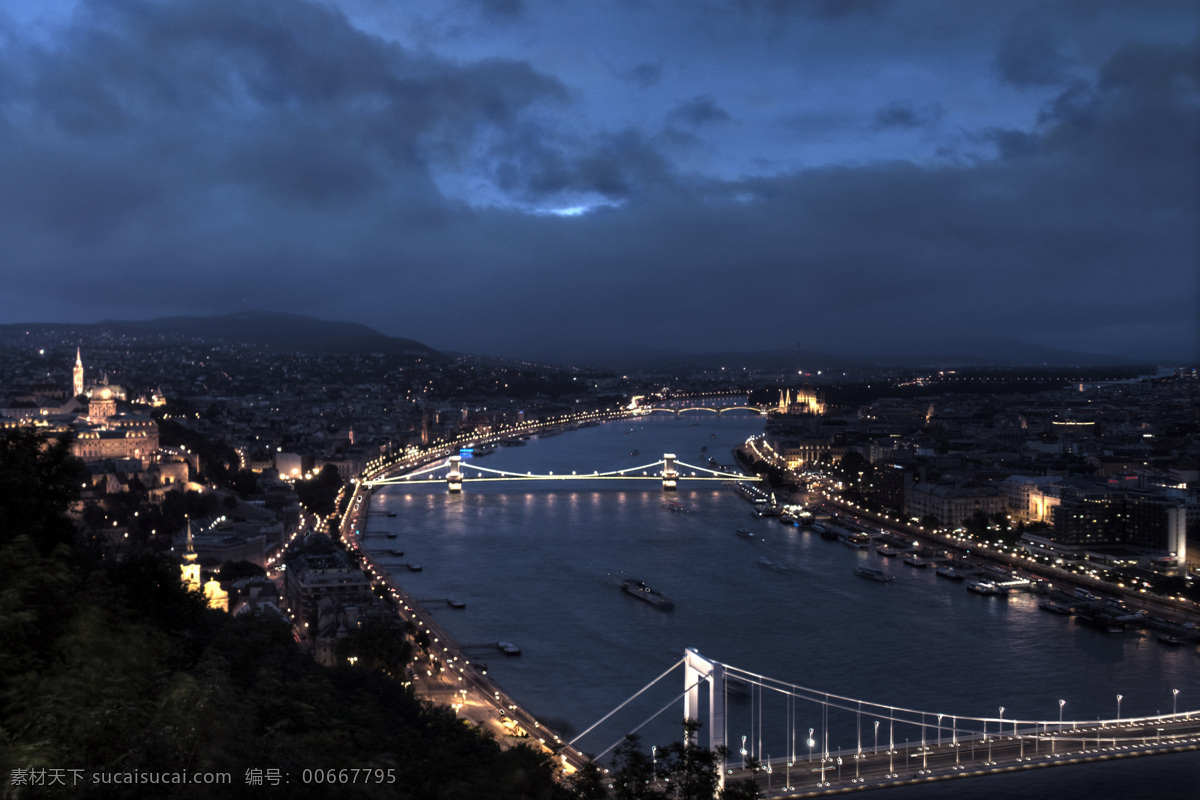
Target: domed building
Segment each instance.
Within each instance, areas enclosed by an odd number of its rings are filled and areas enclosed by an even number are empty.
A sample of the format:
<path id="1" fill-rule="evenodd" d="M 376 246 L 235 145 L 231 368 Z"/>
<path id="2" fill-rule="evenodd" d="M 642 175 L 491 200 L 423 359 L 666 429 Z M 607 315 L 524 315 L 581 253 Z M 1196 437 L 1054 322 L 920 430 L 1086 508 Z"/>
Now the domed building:
<path id="1" fill-rule="evenodd" d="M 93 424 L 103 424 L 111 417 L 115 416 L 116 412 L 115 400 L 112 391 L 106 385 L 93 391 L 89 399 L 87 418 Z"/>

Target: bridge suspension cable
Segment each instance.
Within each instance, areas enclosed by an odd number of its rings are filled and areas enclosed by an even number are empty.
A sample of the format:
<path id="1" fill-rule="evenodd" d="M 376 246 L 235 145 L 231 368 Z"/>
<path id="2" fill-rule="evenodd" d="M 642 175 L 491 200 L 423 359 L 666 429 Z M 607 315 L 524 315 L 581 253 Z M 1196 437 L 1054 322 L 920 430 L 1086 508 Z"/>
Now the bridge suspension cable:
<path id="1" fill-rule="evenodd" d="M 573 745 L 681 665 L 685 665 L 685 690 L 631 730 L 634 734 L 684 698 L 684 716 L 699 717 L 698 687 L 708 681 L 709 746 L 724 746 L 734 725 L 742 729 L 742 765 L 722 764 L 721 778 L 741 772 L 752 778 L 750 755 L 763 765 L 769 783 L 771 766 L 784 774 L 783 790 L 824 792 L 836 782 L 848 788 L 853 784 L 896 785 L 889 782 L 969 777 L 994 772 L 1200 749 L 1200 710 L 1101 720 L 1065 720 L 1060 713 L 1066 701 L 1059 700 L 1060 719 L 1029 719 L 1006 717 L 1002 706 L 998 716 L 951 715 L 868 701 L 813 689 L 708 659 L 690 648 L 683 658 L 573 740 Z M 801 744 L 808 749 L 808 764 L 797 764 L 796 734 L 808 714 L 813 723 Z M 727 707 L 732 687 L 749 691 L 749 708 Z M 864 714 L 873 733 L 873 746 L 865 746 L 862 726 Z M 783 708 L 763 700 L 768 695 L 784 698 Z M 620 744 L 624 736 L 593 758 L 603 758 Z M 837 736 L 854 744 L 848 748 L 831 745 Z M 801 787 L 792 784 L 793 773 L 808 786 Z M 738 722 L 730 724 L 729 710 L 737 711 Z M 815 705 L 803 711 L 803 702 Z"/>
<path id="2" fill-rule="evenodd" d="M 635 699 L 653 686 L 685 662 L 681 659 L 611 711 L 591 726 L 578 735 L 568 743 L 568 746 L 573 746 L 581 738 L 610 718 Z"/>
<path id="3" fill-rule="evenodd" d="M 636 733 L 685 697 L 689 691 L 703 683 L 706 678 L 702 676 L 692 684 L 684 689 L 684 691 L 674 697 L 657 711 L 615 742 L 596 755 L 593 760 L 598 760 L 606 755 L 621 743 L 627 737 Z M 678 666 L 683 663 L 681 661 L 674 666 Z"/>

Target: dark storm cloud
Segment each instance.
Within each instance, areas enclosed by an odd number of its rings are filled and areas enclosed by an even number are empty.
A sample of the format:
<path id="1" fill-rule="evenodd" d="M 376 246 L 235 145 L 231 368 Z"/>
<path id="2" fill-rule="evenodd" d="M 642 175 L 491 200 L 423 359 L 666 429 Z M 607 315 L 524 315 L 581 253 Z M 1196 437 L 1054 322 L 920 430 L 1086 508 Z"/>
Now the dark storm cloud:
<path id="1" fill-rule="evenodd" d="M 672 169 L 667 159 L 640 133 L 632 129 L 598 136 L 585 148 L 577 144 L 568 150 L 546 141 L 549 137 L 539 128 L 529 125 L 521 135 L 491 153 L 496 163 L 493 174 L 496 184 L 523 202 L 535 205 L 569 204 L 569 197 L 596 195 L 610 202 L 622 202 L 650 194 L 654 188 L 673 183 Z"/>
<path id="2" fill-rule="evenodd" d="M 778 18 L 798 16 L 829 20 L 838 20 L 851 17 L 863 16 L 872 17 L 880 15 L 892 4 L 894 0 L 733 0 L 733 4 L 740 8 L 744 13 L 766 13 Z"/>
<path id="3" fill-rule="evenodd" d="M 1044 110 L 1039 123 L 1045 128 L 1044 146 L 1051 151 L 1083 152 L 1094 157 L 1111 159 L 1112 169 L 1153 168 L 1174 162 L 1180 170 L 1195 162 L 1200 141 L 1197 110 L 1200 104 L 1200 42 L 1187 46 L 1132 43 L 1119 49 L 1101 68 L 1094 85 L 1077 84 L 1062 93 Z"/>
<path id="4" fill-rule="evenodd" d="M 674 108 L 667 114 L 668 123 L 687 126 L 694 129 L 705 125 L 728 121 L 732 119 L 728 112 L 718 106 L 713 98 L 707 95 L 700 95 L 687 102 Z"/>
<path id="5" fill-rule="evenodd" d="M 642 88 L 648 88 L 656 84 L 661 79 L 663 68 L 661 64 L 655 63 L 644 62 L 635 66 L 629 73 L 629 78 Z"/>
<path id="6" fill-rule="evenodd" d="M 1024 131 L 1008 129 L 993 128 L 985 131 L 981 138 L 992 143 L 995 147 L 1000 157 L 1005 160 L 1031 155 L 1037 152 L 1039 142 L 1037 136 Z"/>
<path id="7" fill-rule="evenodd" d="M 324 6 L 263 0 L 229 3 L 94 0 L 81 5 L 60 46 L 48 48 L 28 44 L 7 49 L 20 60 L 19 80 L 0 102 L 5 118 L 23 117 L 25 121 L 0 159 L 13 179 L 0 188 L 0 208 L 60 228 L 95 231 L 109 228 L 165 195 L 190 193 L 203 197 L 225 186 L 269 195 L 278 202 L 343 205 L 387 188 L 439 202 L 430 173 L 436 163 L 457 163 L 466 156 L 475 137 L 505 132 L 527 108 L 542 102 L 562 102 L 567 94 L 559 83 L 518 62 L 492 60 L 459 67 L 415 56 L 351 27 L 340 14 Z M 83 163 L 77 173 L 56 166 L 77 158 Z"/>
<path id="8" fill-rule="evenodd" d="M 962 147 L 982 151 L 930 164 L 848 156 L 843 166 L 798 170 L 807 148 L 853 137 L 915 139 L 904 131 L 943 127 L 943 108 L 964 119 L 951 99 L 904 88 L 847 101 L 773 106 L 776 121 L 791 108 L 802 118 L 767 133 L 794 145 L 795 158 L 754 177 L 694 168 L 704 157 L 748 159 L 745 147 L 713 144 L 752 131 L 753 105 L 718 83 L 678 84 L 677 53 L 633 53 L 625 63 L 603 60 L 605 79 L 651 109 L 643 126 L 580 114 L 585 84 L 561 82 L 517 59 L 438 59 L 363 33 L 330 7 L 283 0 L 151 2 L 91 0 L 52 46 L 0 35 L 0 235 L 4 242 L 0 318 L 45 318 L 45 308 L 88 318 L 226 312 L 244 297 L 250 305 L 361 321 L 444 348 L 536 355 L 535 347 L 588 335 L 698 349 L 775 347 L 800 339 L 822 348 L 984 332 L 1082 341 L 1111 324 L 1127 325 L 1130 339 L 1160 341 L 1195 328 L 1197 125 L 1196 46 L 1126 45 L 1101 66 L 1039 91 L 1031 57 L 1005 79 L 1023 75 L 1027 106 L 957 134 Z M 845 6 L 863 24 L 901 7 Z M 840 10 L 801 3 L 809 22 Z M 776 90 L 748 74 L 757 103 Z M 1022 126 L 1045 97 L 1037 125 Z M 720 4 L 724 14 L 743 15 L 737 4 Z M 549 214 L 592 209 L 571 219 Z"/>
<path id="9" fill-rule="evenodd" d="M 1062 84 L 1070 79 L 1071 60 L 1066 54 L 1060 37 L 1044 18 L 1026 15 L 1002 39 L 996 61 L 1001 80 L 1020 88 Z"/>
<path id="10" fill-rule="evenodd" d="M 521 0 L 478 0 L 486 16 L 490 18 L 510 22 L 514 22 L 522 17 L 525 12 L 525 3 Z"/>
<path id="11" fill-rule="evenodd" d="M 939 104 L 935 104 L 918 109 L 914 107 L 911 101 L 894 101 L 876 110 L 874 117 L 874 124 L 877 129 L 892 128 L 915 128 L 932 126 L 939 122 L 945 114 L 945 109 Z"/>
<path id="12" fill-rule="evenodd" d="M 611 282 L 588 291 L 589 318 L 599 330 L 624 330 L 636 319 L 639 339 L 670 341 L 681 320 L 716 309 L 753 309 L 764 330 L 819 347 L 857 346 L 905 351 L 908 342 L 987 332 L 1094 350 L 1119 350 L 1125 341 L 1098 338 L 1105 326 L 1120 326 L 1130 340 L 1167 336 L 1185 353 L 1194 343 L 1197 270 L 1197 106 L 1196 49 L 1162 45 L 1125 47 L 1111 58 L 1091 85 L 1067 88 L 1051 101 L 1036 132 L 994 129 L 980 135 L 1004 156 L 930 168 L 904 163 L 830 168 L 738 181 L 636 188 L 637 215 L 613 211 L 578 221 L 588 242 L 532 268 L 535 283 L 554 274 L 548 264 L 568 263 L 581 274 L 606 276 Z M 552 304 L 537 312 L 544 326 L 572 329 L 572 311 Z M 784 334 L 789 319 L 804 333 Z M 629 276 L 637 276 L 637 292 L 627 291 Z"/>

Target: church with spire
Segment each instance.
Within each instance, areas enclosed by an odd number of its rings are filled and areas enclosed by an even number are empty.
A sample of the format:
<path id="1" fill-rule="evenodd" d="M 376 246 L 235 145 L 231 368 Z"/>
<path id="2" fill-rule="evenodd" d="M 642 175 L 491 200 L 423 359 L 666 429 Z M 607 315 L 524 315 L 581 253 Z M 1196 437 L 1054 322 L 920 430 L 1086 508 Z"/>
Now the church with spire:
<path id="1" fill-rule="evenodd" d="M 186 535 L 185 549 L 181 565 L 181 582 L 187 591 L 201 591 L 209 608 L 226 611 L 229 603 L 228 593 L 224 590 L 216 579 L 211 577 L 207 582 L 202 582 L 201 569 L 198 555 L 195 548 L 195 542 L 192 523 L 189 518 L 186 523 Z"/>
<path id="2" fill-rule="evenodd" d="M 73 392 L 72 396 L 78 398 L 84 394 L 84 368 L 82 363 L 81 348 L 77 347 L 77 358 L 73 370 Z"/>

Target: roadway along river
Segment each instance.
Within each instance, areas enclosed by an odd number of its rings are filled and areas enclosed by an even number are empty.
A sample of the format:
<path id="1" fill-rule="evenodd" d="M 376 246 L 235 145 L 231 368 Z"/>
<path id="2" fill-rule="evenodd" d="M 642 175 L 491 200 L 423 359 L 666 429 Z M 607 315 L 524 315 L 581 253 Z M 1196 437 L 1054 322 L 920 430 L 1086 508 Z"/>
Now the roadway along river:
<path id="1" fill-rule="evenodd" d="M 1112 718 L 1120 695 L 1123 717 L 1171 712 L 1173 688 L 1181 710 L 1200 708 L 1200 654 L 1196 647 L 1168 648 L 1140 631 L 1113 636 L 1038 609 L 1031 597 L 986 598 L 924 571 L 769 520 L 753 520 L 749 503 L 720 483 L 683 483 L 674 499 L 688 507 L 688 513 L 671 512 L 655 483 L 511 483 L 469 484 L 455 497 L 439 486 L 391 487 L 375 492 L 363 546 L 464 645 L 508 640 L 522 648 L 521 657 L 485 656 L 491 677 L 569 740 L 679 660 L 686 646 L 730 665 L 825 692 L 950 715 L 995 717 L 1054 720 L 1064 699 L 1066 719 Z M 761 430 L 761 417 L 696 415 L 686 419 L 659 417 L 612 423 L 503 448 L 474 462 L 495 469 L 538 473 L 601 472 L 653 462 L 672 452 L 683 462 L 702 465 L 711 457 L 732 464 L 731 448 Z M 969 786 L 971 797 L 1006 797 L 1018 791 L 1102 799 L 1112 797 L 1193 797 L 1200 777 L 1200 755 L 1186 754 L 891 791 L 892 798 L 958 796 Z M 794 728 L 798 759 L 809 727 L 823 731 L 820 713 L 762 696 L 731 700 L 728 729 L 729 744 L 778 757 L 790 750 Z M 684 689 L 681 669 L 576 744 L 584 752 L 598 753 L 659 710 Z M 664 612 L 619 591 L 623 576 L 635 577 L 670 596 L 676 609 Z M 642 730 L 647 747 L 678 739 L 681 702 Z M 856 747 L 859 723 L 851 714 L 829 720 L 830 749 Z M 883 568 L 898 579 L 884 585 L 852 574 L 862 564 Z M 734 535 L 742 526 L 762 535 L 758 542 Z M 436 601 L 451 596 L 466 602 L 464 611 Z M 425 571 L 410 574 L 400 562 L 420 562 Z M 761 557 L 787 568 L 782 572 L 760 566 Z M 873 729 L 863 721 L 864 740 Z"/>

